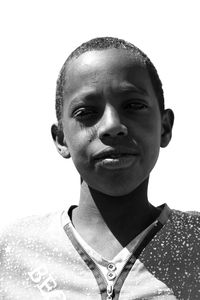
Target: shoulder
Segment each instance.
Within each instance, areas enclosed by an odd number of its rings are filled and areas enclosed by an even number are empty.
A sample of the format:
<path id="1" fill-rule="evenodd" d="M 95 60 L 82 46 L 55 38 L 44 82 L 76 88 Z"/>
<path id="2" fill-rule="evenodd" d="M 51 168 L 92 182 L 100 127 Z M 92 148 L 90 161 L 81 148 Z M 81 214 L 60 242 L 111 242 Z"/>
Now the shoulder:
<path id="1" fill-rule="evenodd" d="M 174 263 L 176 266 L 177 261 L 186 261 L 189 259 L 193 264 L 198 262 L 198 267 L 200 264 L 200 257 L 199 253 L 200 243 L 200 213 L 196 212 L 184 212 L 177 210 L 171 209 L 170 214 L 167 221 L 164 225 L 158 232 L 151 241 L 144 252 L 148 256 L 148 251 L 150 251 L 156 259 L 158 251 L 162 257 L 162 260 L 166 260 L 166 264 L 170 261 L 175 261 Z"/>
<path id="2" fill-rule="evenodd" d="M 184 212 L 172 209 L 167 221 L 150 242 L 141 254 L 140 259 L 148 270 L 155 275 L 155 277 L 163 282 L 172 289 L 175 295 L 180 299 L 184 299 L 188 297 L 187 299 L 199 299 L 200 279 L 200 214 L 197 212 Z"/>
<path id="3" fill-rule="evenodd" d="M 182 248 L 186 248 L 192 250 L 192 249 L 197 252 L 200 245 L 200 213 L 198 212 L 185 212 L 177 210 L 172 209 L 168 220 L 166 224 L 163 228 L 162 233 L 173 243 L 180 246 Z"/>
<path id="4" fill-rule="evenodd" d="M 193 220 L 197 219 L 195 220 L 200 220 L 200 212 L 196 211 L 186 211 L 186 212 L 178 210 L 172 209 L 171 212 L 175 214 L 178 217 L 190 219 L 191 217 Z"/>
<path id="5" fill-rule="evenodd" d="M 171 226 L 182 234 L 189 234 L 188 239 L 190 236 L 191 235 L 193 239 L 194 238 L 200 239 L 200 213 L 195 211 L 185 212 L 184 212 L 177 210 L 171 210 L 171 215 L 169 219 L 170 222 L 171 220 Z"/>
<path id="6" fill-rule="evenodd" d="M 61 245 L 67 244 L 67 239 L 61 224 L 61 217 L 62 211 L 53 213 L 42 216 L 38 216 L 26 217 L 6 227 L 0 235 L 0 299 L 1 297 L 1 285 L 5 288 L 11 279 L 12 278 L 21 284 L 25 284 L 27 282 L 27 274 L 39 266 L 48 264 L 50 261 L 54 261 L 55 257 L 59 257 L 59 253 L 63 251 L 64 246 Z M 66 240 L 66 243 L 62 242 Z"/>
<path id="7" fill-rule="evenodd" d="M 187 260 L 185 261 L 190 261 L 194 268 L 200 267 L 200 257 L 199 253 L 200 245 L 200 212 L 184 212 L 176 210 L 171 210 L 171 213 L 167 222 L 163 227 L 160 234 L 158 236 L 161 240 L 165 241 L 165 245 L 167 250 L 170 255 L 174 260 L 178 259 L 182 261 Z"/>
<path id="8" fill-rule="evenodd" d="M 62 211 L 59 212 L 47 214 L 43 216 L 34 216 L 25 218 L 18 221 L 11 225 L 7 226 L 0 235 L 0 299 L 28 299 L 43 299 L 41 287 L 43 287 L 45 291 L 46 287 L 50 288 L 49 280 L 55 284 L 55 280 L 59 282 L 62 281 L 62 276 L 66 277 L 66 272 L 65 267 L 61 268 L 61 266 L 65 266 L 66 260 L 72 261 L 76 254 L 62 226 L 61 219 Z"/>
<path id="9" fill-rule="evenodd" d="M 19 253 L 23 254 L 24 253 L 28 254 L 28 252 L 34 251 L 41 245 L 47 245 L 55 239 L 59 236 L 59 231 L 61 235 L 62 233 L 60 221 L 61 212 L 52 213 L 42 216 L 33 216 L 24 218 L 13 223 L 4 228 L 0 234 L 0 265 L 2 266 L 4 261 L 8 261 L 8 258 L 13 255 L 18 256 Z"/>
<path id="10" fill-rule="evenodd" d="M 18 220 L 13 223 L 10 224 L 3 229 L 0 234 L 1 238 L 1 242 L 5 240 L 11 240 L 19 238 L 23 238 L 34 237 L 35 235 L 42 234 L 44 227 L 46 231 L 50 230 L 52 226 L 56 224 L 59 220 L 61 213 L 57 212 L 54 213 L 50 213 L 42 216 L 31 216 Z"/>

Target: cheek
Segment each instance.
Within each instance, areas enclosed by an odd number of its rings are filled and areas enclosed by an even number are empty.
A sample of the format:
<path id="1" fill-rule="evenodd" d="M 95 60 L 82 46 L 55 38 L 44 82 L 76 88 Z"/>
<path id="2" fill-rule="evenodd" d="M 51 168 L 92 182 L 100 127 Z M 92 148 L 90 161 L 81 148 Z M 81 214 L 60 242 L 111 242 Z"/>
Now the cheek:
<path id="1" fill-rule="evenodd" d="M 154 116 L 154 118 L 152 115 L 152 118 L 145 120 L 140 127 L 134 132 L 137 132 L 136 140 L 141 147 L 141 150 L 143 154 L 143 158 L 147 160 L 153 164 L 156 162 L 159 152 L 160 148 L 161 136 L 161 123 L 159 118 Z"/>
<path id="2" fill-rule="evenodd" d="M 149 134 L 147 136 L 146 153 L 146 154 L 148 161 L 149 167 L 151 170 L 154 166 L 158 158 L 160 149 L 160 136 L 161 136 L 160 132 L 159 127 L 155 127 L 153 131 L 154 132 L 149 132 Z"/>
<path id="3" fill-rule="evenodd" d="M 88 147 L 89 149 L 90 144 L 96 137 L 96 130 L 95 126 L 91 127 L 84 127 L 79 124 L 80 123 L 70 122 L 72 123 L 67 126 L 68 130 L 64 130 L 65 139 L 71 155 L 74 162 L 78 161 L 78 163 L 82 159 L 86 159 L 87 157 Z"/>

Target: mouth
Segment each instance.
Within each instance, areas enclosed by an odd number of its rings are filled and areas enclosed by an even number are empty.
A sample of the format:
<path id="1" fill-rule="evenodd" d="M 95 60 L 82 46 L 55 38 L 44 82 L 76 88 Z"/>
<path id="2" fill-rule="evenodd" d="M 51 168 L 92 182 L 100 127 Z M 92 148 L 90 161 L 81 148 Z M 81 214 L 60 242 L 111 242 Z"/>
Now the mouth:
<path id="1" fill-rule="evenodd" d="M 106 149 L 102 151 L 94 156 L 94 160 L 99 167 L 102 167 L 110 170 L 114 170 L 127 168 L 131 166 L 136 160 L 137 156 L 139 155 L 138 151 L 136 151 L 132 149 L 122 148 L 118 148 L 120 149 Z"/>

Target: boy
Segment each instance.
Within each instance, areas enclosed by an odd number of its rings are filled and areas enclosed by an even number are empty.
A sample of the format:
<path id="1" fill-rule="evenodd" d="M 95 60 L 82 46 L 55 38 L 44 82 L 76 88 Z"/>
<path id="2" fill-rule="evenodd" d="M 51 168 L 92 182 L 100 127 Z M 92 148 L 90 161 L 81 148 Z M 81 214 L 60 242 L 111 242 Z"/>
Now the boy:
<path id="1" fill-rule="evenodd" d="M 58 123 L 52 126 L 52 136 L 59 152 L 65 158 L 71 157 L 81 177 L 81 185 L 79 206 L 72 206 L 61 214 L 52 214 L 42 218 L 36 217 L 25 219 L 6 232 L 2 238 L 1 254 L 0 299 L 100 299 L 113 299 L 117 300 L 138 299 L 170 300 L 175 299 L 200 299 L 199 244 L 199 230 L 200 218 L 198 213 L 192 214 L 172 210 L 165 204 L 156 208 L 148 202 L 147 191 L 149 176 L 157 160 L 160 147 L 166 147 L 170 141 L 174 117 L 172 110 L 164 108 L 164 100 L 162 86 L 156 70 L 147 56 L 132 44 L 115 38 L 97 38 L 82 45 L 71 54 L 62 68 L 57 84 L 56 107 Z"/>

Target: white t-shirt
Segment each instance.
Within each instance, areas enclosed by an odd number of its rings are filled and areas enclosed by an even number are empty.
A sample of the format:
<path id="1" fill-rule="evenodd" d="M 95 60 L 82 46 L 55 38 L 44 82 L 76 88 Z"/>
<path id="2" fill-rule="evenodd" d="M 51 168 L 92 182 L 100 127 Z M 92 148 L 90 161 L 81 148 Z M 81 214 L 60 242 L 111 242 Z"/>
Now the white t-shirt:
<path id="1" fill-rule="evenodd" d="M 84 242 L 73 227 L 66 212 L 53 213 L 44 216 L 28 217 L 9 227 L 0 237 L 0 300 L 68 300 L 100 300 L 104 299 L 123 300 L 142 300 L 146 299 L 157 300 L 170 300 L 174 299 L 189 300 L 200 300 L 200 261 L 199 257 L 200 235 L 200 216 L 192 214 L 171 210 L 166 205 L 161 207 L 162 211 L 156 222 L 138 236 L 111 261 L 107 261 L 103 258 Z M 114 274 L 115 278 L 108 280 L 107 271 Z"/>

